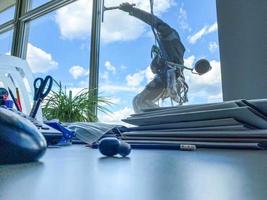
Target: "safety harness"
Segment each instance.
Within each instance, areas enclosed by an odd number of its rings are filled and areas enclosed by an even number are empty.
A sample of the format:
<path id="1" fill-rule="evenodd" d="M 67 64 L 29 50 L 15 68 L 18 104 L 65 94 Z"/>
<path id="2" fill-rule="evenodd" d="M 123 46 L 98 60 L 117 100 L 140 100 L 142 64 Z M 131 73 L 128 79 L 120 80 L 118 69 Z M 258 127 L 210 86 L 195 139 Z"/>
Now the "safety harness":
<path id="1" fill-rule="evenodd" d="M 167 87 L 160 97 L 163 100 L 169 97 L 170 97 L 172 105 L 173 105 L 173 101 L 177 102 L 180 105 L 188 101 L 187 94 L 189 88 L 185 80 L 185 78 L 183 72 L 183 67 L 180 66 L 175 63 L 173 63 L 169 62 L 168 56 L 159 38 L 159 36 L 156 30 L 155 31 L 154 23 L 152 23 L 151 28 L 155 38 L 155 44 L 152 46 L 151 51 L 151 57 L 154 58 L 155 56 L 159 56 L 165 60 L 166 60 L 166 64 L 168 68 L 166 76 L 167 80 Z M 154 0 L 150 0 L 150 11 L 153 16 L 154 14 Z"/>

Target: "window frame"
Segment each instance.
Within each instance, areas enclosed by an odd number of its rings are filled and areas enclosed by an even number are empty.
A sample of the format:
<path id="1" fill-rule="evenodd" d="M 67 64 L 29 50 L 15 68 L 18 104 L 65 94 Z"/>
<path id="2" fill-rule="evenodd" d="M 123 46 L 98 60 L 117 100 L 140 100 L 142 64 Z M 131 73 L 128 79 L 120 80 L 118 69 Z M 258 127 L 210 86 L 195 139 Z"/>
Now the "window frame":
<path id="1" fill-rule="evenodd" d="M 73 2 L 78 1 L 76 0 L 52 0 L 42 5 L 31 10 L 29 10 L 29 7 L 31 0 L 16 0 L 15 7 L 15 13 L 14 18 L 0 25 L 0 34 L 4 33 L 12 29 L 14 30 L 13 35 L 11 51 L 11 55 L 23 58 L 24 60 L 26 57 L 26 45 L 28 38 L 28 33 L 26 25 L 29 22 L 35 19 L 43 16 Z"/>
<path id="2" fill-rule="evenodd" d="M 37 7 L 33 9 L 30 9 L 31 0 L 16 0 L 15 9 L 15 13 L 14 18 L 5 23 L 0 25 L 0 34 L 13 29 L 13 34 L 11 50 L 11 55 L 22 58 L 22 59 L 26 59 L 27 48 L 29 28 L 27 24 L 33 20 L 43 16 L 52 12 L 62 7 L 77 1 L 78 0 L 52 0 Z M 95 90 L 93 95 L 97 97 L 98 95 L 98 85 L 99 63 L 100 41 L 100 33 L 102 12 L 104 1 L 102 0 L 92 0 L 93 2 L 92 30 L 91 31 L 91 43 L 90 56 L 89 60 L 90 66 L 89 89 Z M 90 110 L 97 115 L 97 105 L 93 105 Z"/>
<path id="3" fill-rule="evenodd" d="M 11 55 L 23 58 L 24 59 L 26 58 L 28 35 L 28 30 L 27 23 L 37 18 L 41 17 L 58 9 L 73 2 L 78 1 L 76 0 L 52 0 L 42 5 L 31 10 L 29 10 L 30 2 L 32 0 L 16 0 L 16 7 L 14 23 L 13 22 L 14 32 L 12 44 L 12 48 Z"/>

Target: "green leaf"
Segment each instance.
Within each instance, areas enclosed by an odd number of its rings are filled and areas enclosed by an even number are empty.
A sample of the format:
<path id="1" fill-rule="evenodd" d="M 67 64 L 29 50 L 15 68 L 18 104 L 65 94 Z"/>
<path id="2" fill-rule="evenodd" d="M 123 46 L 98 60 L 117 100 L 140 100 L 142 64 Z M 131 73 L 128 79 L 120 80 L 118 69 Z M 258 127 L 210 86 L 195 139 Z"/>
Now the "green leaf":
<path id="1" fill-rule="evenodd" d="M 56 86 L 56 90 L 51 91 L 44 101 L 42 107 L 44 116 L 49 120 L 54 119 L 58 119 L 63 122 L 68 122 L 87 121 L 85 122 L 93 121 L 97 121 L 97 116 L 91 112 L 90 107 L 96 104 L 97 106 L 97 110 L 107 114 L 112 112 L 107 108 L 114 104 L 107 98 L 102 96 L 95 97 L 95 90 L 89 90 L 86 88 L 81 89 L 74 97 L 71 89 L 67 94 L 67 90 L 66 86 L 62 86 L 61 82 L 54 81 Z"/>

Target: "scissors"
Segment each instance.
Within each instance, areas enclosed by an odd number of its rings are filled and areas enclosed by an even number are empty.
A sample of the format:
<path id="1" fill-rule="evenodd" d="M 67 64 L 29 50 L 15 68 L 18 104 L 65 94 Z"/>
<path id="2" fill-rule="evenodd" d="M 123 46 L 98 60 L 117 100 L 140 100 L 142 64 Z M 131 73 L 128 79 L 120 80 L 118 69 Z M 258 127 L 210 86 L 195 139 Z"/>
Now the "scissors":
<path id="1" fill-rule="evenodd" d="M 36 115 L 41 103 L 47 95 L 48 95 L 52 88 L 53 82 L 53 78 L 50 76 L 46 76 L 45 79 L 39 77 L 34 80 L 34 98 L 34 103 L 30 113 L 30 117 L 35 118 Z"/>

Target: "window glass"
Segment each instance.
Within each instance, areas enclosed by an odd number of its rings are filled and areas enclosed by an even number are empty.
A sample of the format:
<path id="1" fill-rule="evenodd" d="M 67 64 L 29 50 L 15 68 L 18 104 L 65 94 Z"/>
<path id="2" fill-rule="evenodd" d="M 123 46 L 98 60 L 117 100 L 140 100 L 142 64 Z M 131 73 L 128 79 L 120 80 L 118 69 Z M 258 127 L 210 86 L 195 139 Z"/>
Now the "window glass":
<path id="1" fill-rule="evenodd" d="M 89 60 L 90 52 L 89 54 L 91 23 L 91 1 L 78 0 L 78 1 L 63 7 L 56 11 L 32 21 L 28 25 L 28 37 L 26 58 L 35 77 L 43 77 L 48 74 L 53 76 L 55 80 L 62 82 L 62 85 L 73 91 L 73 93 L 77 93 L 81 89 L 88 86 L 88 76 Z M 76 7 L 83 7 L 84 9 L 78 15 L 72 16 L 76 11 Z M 71 20 L 72 24 L 69 23 Z"/>
<path id="2" fill-rule="evenodd" d="M 8 21 L 13 19 L 14 18 L 15 10 L 15 0 L 1 0 L 0 3 L 0 24 L 2 24 Z"/>
<path id="3" fill-rule="evenodd" d="M 29 6 L 30 11 L 32 9 L 34 9 L 52 0 L 30 0 L 29 3 L 30 1 Z"/>
<path id="4" fill-rule="evenodd" d="M 125 118 L 134 112 L 132 104 L 134 97 L 142 91 L 155 77 L 150 68 L 151 58 L 151 46 L 156 42 L 150 26 L 133 16 L 121 10 L 109 10 L 105 12 L 104 23 L 102 24 L 101 47 L 100 74 L 99 87 L 100 93 L 111 98 L 114 104 L 112 109 L 113 113 L 111 116 L 99 114 L 100 121 L 119 123 L 121 119 Z M 179 33 L 182 42 L 186 50 L 184 56 L 184 64 L 188 67 L 193 67 L 197 60 L 204 58 L 210 61 L 213 68 L 210 72 L 201 76 L 193 74 L 189 70 L 184 70 L 185 81 L 189 85 L 188 98 L 187 104 L 198 104 L 222 101 L 222 96 L 220 66 L 217 31 L 216 4 L 216 0 L 204 0 L 200 2 L 193 0 L 189 0 L 182 2 L 174 2 L 170 0 L 154 0 L 154 13 Z M 149 1 L 133 0 L 130 3 L 135 3 L 137 8 L 150 12 Z M 168 98 L 163 101 L 160 100 L 156 105 L 163 106 L 179 105 Z M 110 1 L 106 0 L 105 7 L 116 6 L 125 1 L 120 0 L 116 1 Z M 149 87 L 154 87 L 155 81 Z"/>
<path id="5" fill-rule="evenodd" d="M 13 34 L 13 30 L 11 30 L 0 34 L 0 54 L 7 54 L 9 55 L 11 51 L 12 42 Z"/>

